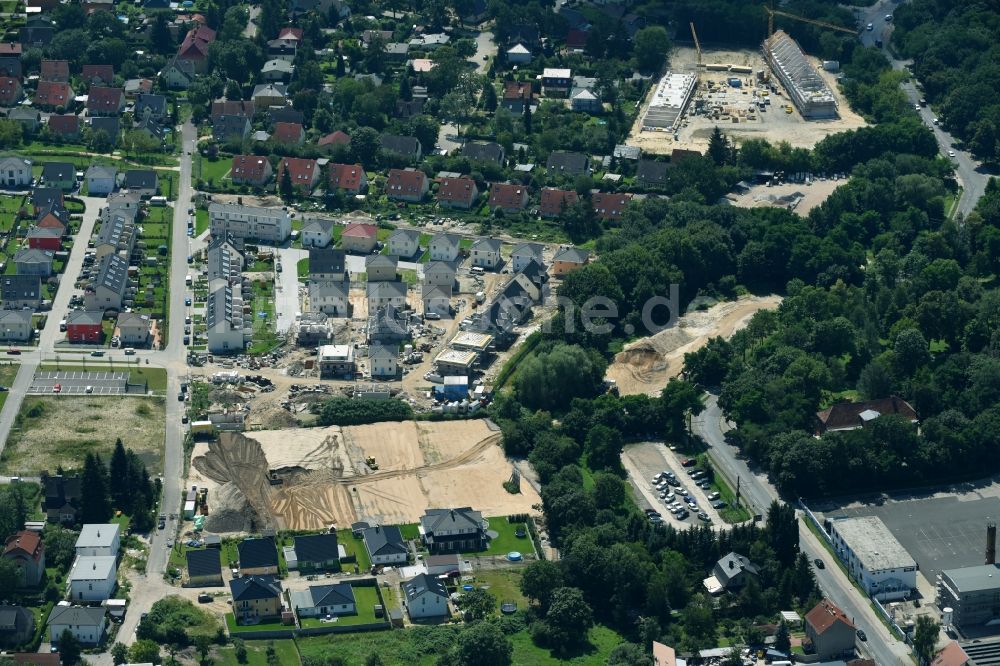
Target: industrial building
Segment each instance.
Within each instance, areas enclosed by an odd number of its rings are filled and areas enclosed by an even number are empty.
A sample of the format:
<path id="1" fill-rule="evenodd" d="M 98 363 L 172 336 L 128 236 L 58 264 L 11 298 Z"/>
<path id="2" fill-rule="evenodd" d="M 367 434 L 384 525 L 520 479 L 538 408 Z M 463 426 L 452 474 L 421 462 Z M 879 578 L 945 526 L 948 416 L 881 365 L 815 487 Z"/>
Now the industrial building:
<path id="1" fill-rule="evenodd" d="M 663 131 L 672 132 L 677 128 L 681 115 L 689 102 L 694 91 L 697 81 L 697 75 L 671 72 L 668 71 L 659 82 L 654 91 L 642 123 L 642 131 Z"/>
<path id="2" fill-rule="evenodd" d="M 938 574 L 936 583 L 937 591 L 937 605 L 942 611 L 942 623 L 946 628 L 953 626 L 965 632 L 970 628 L 983 626 L 1000 621 L 1000 568 L 996 564 L 996 525 L 991 523 L 987 525 L 987 534 L 985 564 L 981 565 L 945 570 Z"/>
<path id="3" fill-rule="evenodd" d="M 916 562 L 891 533 L 881 519 L 875 516 L 847 518 L 832 521 L 830 531 L 834 549 L 851 574 L 868 594 L 882 601 L 890 601 L 905 598 L 916 588 Z"/>
<path id="4" fill-rule="evenodd" d="M 807 119 L 826 119 L 838 117 L 838 108 L 835 96 L 825 81 L 811 64 L 795 40 L 780 29 L 762 43 L 763 56 L 776 76 L 786 89 L 792 101 L 803 117 Z"/>

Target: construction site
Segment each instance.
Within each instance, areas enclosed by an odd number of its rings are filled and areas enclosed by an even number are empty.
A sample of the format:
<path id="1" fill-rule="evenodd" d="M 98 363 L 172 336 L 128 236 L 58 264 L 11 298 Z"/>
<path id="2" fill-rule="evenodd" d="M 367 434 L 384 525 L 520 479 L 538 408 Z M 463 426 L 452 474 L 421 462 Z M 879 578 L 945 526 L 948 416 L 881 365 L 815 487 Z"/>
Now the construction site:
<path id="1" fill-rule="evenodd" d="M 499 428 L 486 419 L 444 422 L 390 422 L 360 426 L 286 429 L 248 433 L 222 432 L 217 441 L 196 443 L 192 452 L 187 487 L 205 488 L 208 500 L 204 529 L 217 533 L 247 532 L 264 529 L 309 530 L 343 527 L 361 520 L 381 524 L 417 523 L 427 508 L 471 506 L 489 516 L 539 512 L 540 497 L 531 485 L 522 480 L 513 487 L 508 483 L 514 476 L 511 463 L 504 456 Z"/>

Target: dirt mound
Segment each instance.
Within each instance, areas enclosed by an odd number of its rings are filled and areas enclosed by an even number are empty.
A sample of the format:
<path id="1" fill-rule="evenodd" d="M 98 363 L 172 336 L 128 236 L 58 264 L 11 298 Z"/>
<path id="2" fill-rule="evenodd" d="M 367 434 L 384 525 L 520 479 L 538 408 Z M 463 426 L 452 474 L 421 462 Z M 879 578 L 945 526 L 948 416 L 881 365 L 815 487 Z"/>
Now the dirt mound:
<path id="1" fill-rule="evenodd" d="M 220 489 L 216 496 L 215 508 L 212 513 L 227 512 L 244 513 L 248 511 L 260 519 L 259 526 L 270 527 L 270 486 L 268 480 L 268 463 L 260 443 L 239 433 L 224 432 L 220 434 L 219 441 L 210 447 L 207 453 L 192 460 L 192 466 L 203 475 L 229 489 L 224 492 Z M 211 531 L 224 531 L 217 527 L 210 527 Z"/>
<path id="2" fill-rule="evenodd" d="M 205 522 L 205 530 L 213 533 L 242 532 L 249 531 L 254 523 L 254 514 L 241 490 L 233 483 L 225 483 L 212 494 L 211 511 Z"/>

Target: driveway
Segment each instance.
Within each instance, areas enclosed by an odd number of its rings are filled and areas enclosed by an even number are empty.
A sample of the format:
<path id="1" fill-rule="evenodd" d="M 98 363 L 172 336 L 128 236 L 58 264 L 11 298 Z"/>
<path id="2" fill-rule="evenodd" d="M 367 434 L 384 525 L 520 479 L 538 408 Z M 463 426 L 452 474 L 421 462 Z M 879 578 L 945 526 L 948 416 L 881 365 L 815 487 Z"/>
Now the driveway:
<path id="1" fill-rule="evenodd" d="M 280 334 L 287 331 L 294 325 L 296 316 L 300 311 L 299 283 L 297 273 L 297 262 L 304 258 L 308 258 L 308 250 L 293 248 L 278 248 L 278 260 L 282 266 L 282 273 L 275 273 L 275 304 L 277 321 L 275 330 Z"/>
<path id="2" fill-rule="evenodd" d="M 489 68 L 490 61 L 497 55 L 497 47 L 494 41 L 494 34 L 490 31 L 481 31 L 475 39 L 476 52 L 471 61 L 475 64 L 475 72 L 480 75 L 485 75 Z M 440 125 L 437 143 L 438 149 L 444 149 L 449 153 L 460 148 L 464 142 L 458 137 L 458 127 L 450 123 Z"/>

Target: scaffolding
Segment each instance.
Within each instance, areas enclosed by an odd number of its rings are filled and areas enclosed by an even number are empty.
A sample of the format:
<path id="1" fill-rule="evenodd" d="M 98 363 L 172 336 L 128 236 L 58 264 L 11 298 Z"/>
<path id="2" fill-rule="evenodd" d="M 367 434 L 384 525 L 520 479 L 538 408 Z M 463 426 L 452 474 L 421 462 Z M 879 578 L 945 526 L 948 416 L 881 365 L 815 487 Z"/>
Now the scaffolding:
<path id="1" fill-rule="evenodd" d="M 831 89 L 811 64 L 795 40 L 779 29 L 762 44 L 763 55 L 774 73 L 787 90 L 790 98 L 804 118 L 810 119 L 838 118 L 837 101 Z"/>

